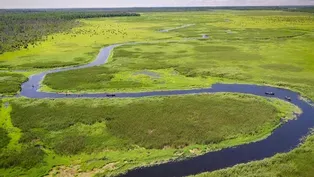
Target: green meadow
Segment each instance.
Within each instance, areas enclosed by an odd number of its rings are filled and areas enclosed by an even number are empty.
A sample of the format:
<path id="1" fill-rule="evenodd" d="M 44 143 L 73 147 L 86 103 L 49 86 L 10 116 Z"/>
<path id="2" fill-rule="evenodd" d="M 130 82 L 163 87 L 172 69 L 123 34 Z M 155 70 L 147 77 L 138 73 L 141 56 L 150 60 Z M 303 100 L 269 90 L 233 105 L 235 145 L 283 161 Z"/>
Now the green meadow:
<path id="1" fill-rule="evenodd" d="M 0 54 L 0 96 L 11 96 L 20 92 L 20 86 L 30 75 L 50 69 L 83 64 L 93 61 L 102 47 L 114 44 L 126 44 L 115 48 L 111 53 L 108 63 L 102 66 L 56 73 L 47 75 L 42 83 L 41 91 L 55 92 L 91 93 L 100 92 L 131 92 L 199 88 L 207 88 L 216 83 L 244 83 L 268 85 L 290 89 L 301 93 L 304 97 L 314 100 L 314 50 L 314 14 L 298 12 L 254 10 L 246 11 L 215 10 L 203 12 L 147 12 L 135 17 L 77 19 L 75 25 L 68 30 L 50 34 L 34 45 Z M 207 152 L 259 140 L 267 137 L 271 132 L 285 121 L 295 118 L 294 113 L 301 113 L 300 109 L 289 103 L 275 99 L 268 99 L 250 95 L 220 93 L 195 95 L 123 99 L 47 99 L 3 98 L 0 102 L 0 176 L 114 176 L 134 168 L 203 154 Z M 280 154 L 265 160 L 241 165 L 211 173 L 200 174 L 200 176 L 216 177 L 299 176 L 310 177 L 313 170 L 313 136 L 309 135 L 304 144 L 287 154 Z M 201 38 L 205 34 L 209 38 Z"/>
<path id="2" fill-rule="evenodd" d="M 13 95 L 17 94 L 17 93 L 20 89 L 21 83 L 25 82 L 27 79 L 27 77 L 25 75 L 17 73 L 7 72 L 1 72 L 0 70 L 0 97 L 6 95 Z"/>
<path id="3" fill-rule="evenodd" d="M 43 83 L 43 90 L 50 91 L 93 92 L 100 92 L 109 91 L 113 92 L 181 89 L 209 87 L 214 83 L 220 82 L 265 84 L 293 89 L 312 99 L 314 98 L 314 93 L 312 89 L 314 81 L 313 74 L 314 65 L 312 61 L 314 54 L 312 49 L 313 41 L 313 26 L 314 18 L 311 14 L 291 12 L 269 11 L 216 11 L 212 12 L 161 13 L 156 14 L 152 13 L 144 14 L 138 19 L 134 18 L 115 19 L 115 21 L 130 27 L 136 22 L 137 26 L 136 30 L 145 30 L 136 37 L 136 41 L 143 43 L 124 45 L 114 49 L 109 62 L 105 66 L 52 74 L 47 76 Z M 157 32 L 161 29 L 168 29 L 184 24 L 195 24 L 189 27 L 173 30 L 165 33 Z M 199 39 L 203 34 L 207 34 L 209 39 Z M 125 37 L 123 41 L 133 41 L 134 39 Z M 100 23 L 97 19 L 92 21 Z M 117 43 L 122 43 L 119 39 Z M 142 39 L 144 35 L 146 40 Z"/>
<path id="4" fill-rule="evenodd" d="M 206 152 L 258 140 L 266 137 L 285 120 L 295 118 L 294 113 L 301 113 L 298 108 L 286 102 L 275 99 L 265 99 L 257 96 L 220 93 L 222 94 L 210 94 L 130 99 L 62 99 L 58 100 L 44 99 L 8 98 L 3 100 L 1 108 L 0 137 L 1 146 L 0 153 L 0 173 L 6 176 L 41 176 L 53 173 L 62 176 L 68 170 L 74 170 L 76 175 L 82 175 L 86 173 L 109 175 L 117 174 L 138 166 L 160 163 L 173 159 L 178 159 L 202 154 Z"/>
<path id="5" fill-rule="evenodd" d="M 312 59 L 314 54 L 311 48 L 313 44 L 313 15 L 308 13 L 276 11 L 210 11 L 208 12 L 179 12 L 157 13 L 144 13 L 139 17 L 99 18 L 78 20 L 82 24 L 67 32 L 50 35 L 46 40 L 35 46 L 11 52 L 0 55 L 0 67 L 4 69 L 32 71 L 87 63 L 95 59 L 101 47 L 113 44 L 131 42 L 140 42 L 136 44 L 124 45 L 114 49 L 109 63 L 104 66 L 52 74 L 48 75 L 43 83 L 42 90 L 56 92 L 60 91 L 79 92 L 101 92 L 108 91 L 113 92 L 182 89 L 208 87 L 217 82 L 250 83 L 271 85 L 293 89 L 312 99 L 314 95 L 311 89 L 314 83 L 313 72 L 314 65 Z M 185 28 L 175 29 L 168 32 L 160 32 L 160 30 L 178 27 L 187 24 L 194 24 Z M 201 39 L 203 34 L 209 35 L 208 39 Z"/>

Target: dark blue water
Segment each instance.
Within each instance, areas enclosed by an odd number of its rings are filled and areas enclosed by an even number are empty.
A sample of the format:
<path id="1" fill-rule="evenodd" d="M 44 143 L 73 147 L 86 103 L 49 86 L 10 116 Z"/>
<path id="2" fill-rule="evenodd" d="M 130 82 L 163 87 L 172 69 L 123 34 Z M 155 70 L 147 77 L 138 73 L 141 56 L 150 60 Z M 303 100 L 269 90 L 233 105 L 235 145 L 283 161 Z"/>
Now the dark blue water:
<path id="1" fill-rule="evenodd" d="M 310 128 L 314 127 L 314 108 L 308 103 L 300 99 L 300 95 L 289 90 L 265 86 L 230 84 L 215 84 L 210 88 L 186 90 L 162 91 L 131 93 L 116 93 L 114 97 L 123 98 L 131 98 L 153 96 L 181 95 L 186 94 L 215 93 L 222 92 L 251 94 L 261 96 L 278 98 L 284 100 L 286 96 L 291 97 L 291 102 L 301 108 L 303 112 L 296 120 L 289 121 L 278 128 L 266 139 L 256 142 L 239 146 L 232 148 L 228 148 L 218 151 L 180 161 L 175 161 L 149 167 L 145 167 L 132 170 L 121 176 L 130 177 L 175 177 L 191 175 L 220 169 L 233 166 L 237 164 L 258 160 L 273 156 L 278 153 L 288 152 L 298 146 L 302 137 L 308 134 Z M 97 66 L 106 63 L 111 51 L 116 46 L 110 46 L 101 50 L 96 60 L 89 64 L 76 67 L 72 67 L 52 70 L 31 76 L 27 82 L 22 85 L 21 95 L 26 97 L 35 98 L 76 98 L 80 97 L 97 98 L 103 98 L 108 97 L 107 93 L 91 94 L 71 94 L 69 95 L 63 94 L 39 92 L 40 84 L 46 74 Z M 267 96 L 264 92 L 274 92 L 275 96 Z"/>

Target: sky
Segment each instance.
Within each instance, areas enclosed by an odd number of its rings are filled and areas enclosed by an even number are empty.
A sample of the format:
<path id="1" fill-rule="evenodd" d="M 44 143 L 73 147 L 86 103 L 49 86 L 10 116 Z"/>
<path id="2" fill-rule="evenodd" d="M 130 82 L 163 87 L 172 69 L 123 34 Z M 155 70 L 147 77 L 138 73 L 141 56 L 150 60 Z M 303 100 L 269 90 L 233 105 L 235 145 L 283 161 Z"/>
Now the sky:
<path id="1" fill-rule="evenodd" d="M 314 5 L 314 0 L 0 0 L 0 9 L 5 8 L 76 8 L 93 7 L 97 8 L 114 7 L 161 7 L 165 6 L 169 7 L 176 6 L 267 6 L 290 5 Z"/>

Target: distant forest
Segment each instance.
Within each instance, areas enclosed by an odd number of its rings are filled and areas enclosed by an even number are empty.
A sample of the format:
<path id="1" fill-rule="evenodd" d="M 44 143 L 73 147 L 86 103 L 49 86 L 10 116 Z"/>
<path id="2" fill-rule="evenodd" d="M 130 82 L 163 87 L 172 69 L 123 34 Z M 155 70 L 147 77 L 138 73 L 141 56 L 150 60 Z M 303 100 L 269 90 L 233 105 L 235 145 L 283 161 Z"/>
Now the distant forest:
<path id="1" fill-rule="evenodd" d="M 79 25 L 79 22 L 74 19 L 84 18 L 107 17 L 130 16 L 140 16 L 139 12 L 164 12 L 197 11 L 208 11 L 220 9 L 225 10 L 276 10 L 293 11 L 314 13 L 314 6 L 259 6 L 243 7 L 237 6 L 239 7 L 163 7 L 141 8 L 109 8 L 77 9 L 12 9 L 8 10 L 4 9 L 0 9 L 0 54 L 7 51 L 11 51 L 22 48 L 27 48 L 31 45 L 35 45 L 40 41 L 45 39 L 49 34 L 66 31 Z"/>
<path id="2" fill-rule="evenodd" d="M 72 9 L 68 8 L 62 9 L 34 9 L 30 10 L 20 9 L 16 9 L 8 10 L 0 9 L 0 13 L 5 11 L 13 11 L 17 12 L 28 11 L 35 11 L 40 12 L 44 11 L 49 12 L 55 11 L 53 12 L 70 12 L 68 11 L 75 12 L 114 12 L 118 11 L 129 12 L 169 12 L 174 11 L 172 12 L 183 11 L 200 11 L 221 10 L 278 10 L 293 11 L 310 12 L 314 12 L 314 6 L 228 6 L 208 7 L 204 6 L 202 7 L 143 7 L 121 8 L 74 8 Z"/>
<path id="3" fill-rule="evenodd" d="M 93 11 L 63 11 L 57 10 L 53 11 L 37 10 L 0 10 L 0 54 L 9 51 L 11 51 L 22 48 L 27 48 L 31 45 L 36 45 L 39 41 L 43 40 L 50 34 L 59 32 L 63 32 L 69 30 L 74 27 L 80 25 L 75 19 L 87 18 L 106 17 L 131 16 L 139 16 L 139 14 L 130 12 L 115 12 Z"/>

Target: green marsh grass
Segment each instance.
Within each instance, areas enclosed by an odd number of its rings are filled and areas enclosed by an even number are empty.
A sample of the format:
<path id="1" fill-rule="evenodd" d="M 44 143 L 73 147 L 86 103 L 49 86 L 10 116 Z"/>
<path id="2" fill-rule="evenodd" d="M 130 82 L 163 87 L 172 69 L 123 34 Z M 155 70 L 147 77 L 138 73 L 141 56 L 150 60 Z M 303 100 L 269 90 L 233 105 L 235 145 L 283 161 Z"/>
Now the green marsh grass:
<path id="1" fill-rule="evenodd" d="M 286 114 L 290 109 L 280 110 L 286 106 L 285 104 L 275 107 L 281 102 L 267 101 L 259 97 L 228 94 L 211 94 L 207 95 L 196 95 L 147 99 L 143 99 L 123 101 L 122 100 L 110 102 L 106 100 L 99 101 L 85 100 L 81 100 L 82 103 L 76 103 L 72 101 L 24 100 L 21 102 L 28 102 L 26 106 L 19 101 L 11 103 L 13 108 L 11 114 L 12 121 L 13 125 L 23 131 L 23 135 L 21 139 L 25 142 L 31 142 L 52 131 L 56 132 L 67 130 L 64 134 L 69 136 L 59 141 L 71 141 L 72 137 L 77 136 L 77 140 L 83 144 L 88 137 L 76 133 L 77 129 L 82 129 L 85 125 L 94 126 L 98 125 L 103 129 L 107 129 L 108 133 L 127 142 L 147 148 L 154 148 L 161 149 L 166 146 L 175 148 L 195 144 L 214 144 L 243 135 L 250 135 L 263 134 L 270 131 L 280 123 L 281 114 Z M 114 148 L 124 148 L 118 145 Z M 62 146 L 62 143 L 55 146 Z M 102 122 L 106 124 L 97 124 Z M 90 104 L 93 106 L 85 106 Z M 256 114 L 260 116 L 252 116 Z"/>
<path id="2" fill-rule="evenodd" d="M 25 75 L 43 69 L 87 63 L 95 58 L 100 48 L 112 44 L 134 41 L 142 42 L 161 41 L 156 43 L 119 46 L 114 50 L 108 64 L 103 66 L 46 75 L 42 90 L 51 91 L 92 92 L 102 92 L 162 90 L 208 87 L 217 82 L 267 84 L 296 90 L 313 100 L 314 66 L 312 59 L 314 55 L 312 48 L 314 39 L 313 26 L 314 17 L 306 13 L 271 11 L 212 11 L 200 12 L 145 13 L 140 17 L 128 18 L 124 17 L 108 19 L 100 18 L 79 21 L 85 24 L 66 33 L 53 34 L 38 45 L 12 52 L 8 52 L 0 55 L 0 69 L 26 69 Z M 62 174 L 62 167 L 66 167 L 78 174 L 88 172 L 92 174 L 115 175 L 129 169 L 145 165 L 159 163 L 174 159 L 197 155 L 210 151 L 258 140 L 267 137 L 279 124 L 282 117 L 293 118 L 292 111 L 299 112 L 297 108 L 278 100 L 266 100 L 258 97 L 233 94 L 198 95 L 117 100 L 67 99 L 56 100 L 16 99 L 9 99 L 10 104 L 7 108 L 1 107 L 0 141 L 4 142 L 0 151 L 0 174 L 7 176 L 43 176 L 56 171 Z M 311 176 L 312 168 L 312 135 L 303 146 L 292 152 L 246 166 L 242 166 L 216 172 L 213 176 L 256 176 L 256 171 L 265 176 Z M 5 73 L 0 76 L 5 81 L 0 84 L 3 94 L 15 94 L 26 77 L 11 73 Z M 196 24 L 190 27 L 171 31 L 167 33 L 160 33 L 159 30 L 190 24 Z M 189 41 L 183 39 L 191 37 L 201 37 L 202 34 L 209 34 L 209 39 Z M 155 73 L 160 77 L 151 77 L 147 72 Z M 165 40 L 176 40 L 179 42 L 165 42 Z"/>
<path id="3" fill-rule="evenodd" d="M 20 98 L 16 99 L 6 99 L 5 101 L 10 103 L 8 108 L 1 107 L 1 119 L 6 121 L 1 128 L 12 131 L 7 134 L 12 138 L 7 146 L 2 148 L 0 173 L 9 176 L 18 176 L 23 173 L 32 176 L 39 176 L 47 174 L 55 166 L 71 168 L 78 164 L 77 174 L 88 172 L 95 173 L 92 169 L 100 169 L 105 166 L 114 163 L 114 168 L 96 172 L 106 174 L 117 174 L 138 166 L 165 162 L 167 160 L 197 155 L 213 150 L 253 141 L 264 138 L 281 123 L 281 118 L 285 117 L 289 119 L 293 118 L 293 112 L 301 111 L 292 105 L 276 99 L 265 99 L 257 96 L 221 93 L 223 94 L 210 94 L 130 99 L 67 99 L 54 100 L 46 99 L 41 100 Z"/>
<path id="4" fill-rule="evenodd" d="M 27 80 L 27 77 L 22 74 L 7 72 L 0 72 L 0 96 L 3 95 L 13 95 L 17 94 L 20 90 L 20 85 Z"/>
<path id="5" fill-rule="evenodd" d="M 314 93 L 312 89 L 314 81 L 313 74 L 313 64 L 312 59 L 314 55 L 312 47 L 314 39 L 313 26 L 314 18 L 311 14 L 303 13 L 272 11 L 214 11 L 210 12 L 199 12 L 147 13 L 137 19 L 120 18 L 115 21 L 132 26 L 135 20 L 139 25 L 138 29 L 150 31 L 156 38 L 148 37 L 146 41 L 153 41 L 159 38 L 160 43 L 141 44 L 120 46 L 114 50 L 109 62 L 103 68 L 103 73 L 86 74 L 92 70 L 100 71 L 100 68 L 78 70 L 48 75 L 45 80 L 43 90 L 52 91 L 95 92 L 101 92 L 108 91 L 112 92 L 181 89 L 208 87 L 217 82 L 248 83 L 264 84 L 289 88 L 297 91 L 309 98 L 314 99 Z M 157 32 L 158 30 L 190 23 L 195 22 L 194 26 L 175 30 L 165 33 Z M 190 37 L 199 37 L 203 34 L 208 34 L 211 38 L 202 40 L 187 41 L 181 40 Z M 143 71 L 151 71 L 159 74 L 160 78 L 152 78 L 145 74 L 139 75 L 134 74 Z M 162 35 L 166 35 L 177 42 L 162 42 Z M 107 74 L 107 67 L 116 72 Z M 156 25 L 147 28 L 152 22 Z M 140 35 L 137 41 L 143 41 Z M 69 75 L 73 75 L 67 79 L 63 79 Z M 78 77 L 84 73 L 85 77 Z M 78 83 L 72 85 L 66 83 Z M 97 19 L 91 22 L 96 23 Z"/>
<path id="6" fill-rule="evenodd" d="M 8 145 L 10 141 L 10 137 L 8 135 L 7 131 L 5 129 L 1 128 L 0 129 L 0 149 L 7 146 Z"/>

